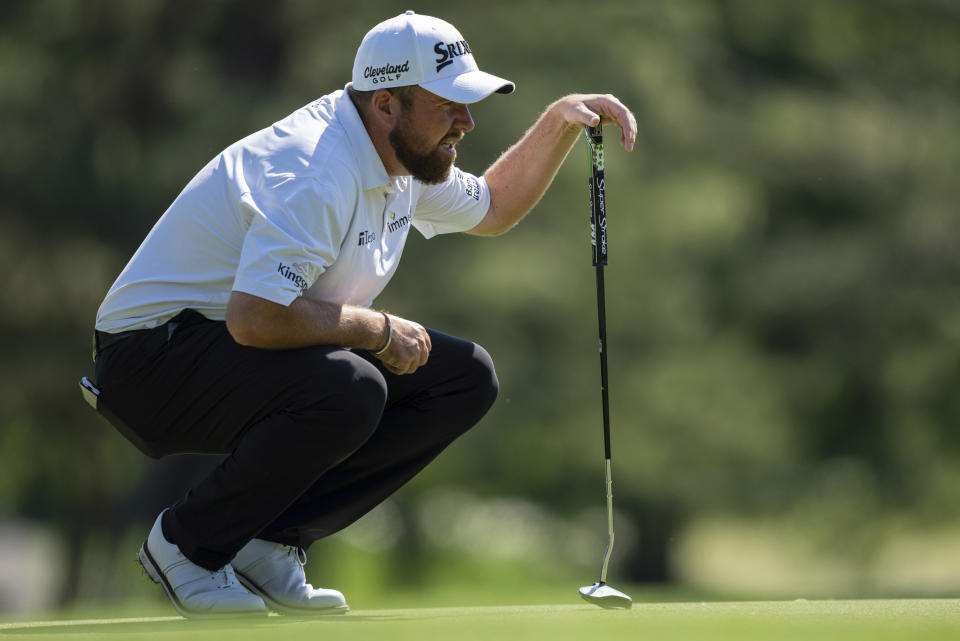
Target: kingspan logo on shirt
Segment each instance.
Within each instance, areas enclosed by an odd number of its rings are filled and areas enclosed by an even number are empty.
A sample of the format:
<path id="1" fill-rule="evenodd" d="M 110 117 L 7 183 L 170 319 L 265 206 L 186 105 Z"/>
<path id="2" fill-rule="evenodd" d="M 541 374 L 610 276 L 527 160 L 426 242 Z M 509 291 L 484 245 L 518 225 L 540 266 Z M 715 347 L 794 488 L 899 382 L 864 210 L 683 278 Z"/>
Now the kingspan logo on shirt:
<path id="1" fill-rule="evenodd" d="M 279 262 L 277 272 L 290 281 L 296 286 L 301 296 L 308 287 L 310 284 L 308 279 L 312 270 L 308 263 L 294 263 L 288 266 L 282 262 Z"/>

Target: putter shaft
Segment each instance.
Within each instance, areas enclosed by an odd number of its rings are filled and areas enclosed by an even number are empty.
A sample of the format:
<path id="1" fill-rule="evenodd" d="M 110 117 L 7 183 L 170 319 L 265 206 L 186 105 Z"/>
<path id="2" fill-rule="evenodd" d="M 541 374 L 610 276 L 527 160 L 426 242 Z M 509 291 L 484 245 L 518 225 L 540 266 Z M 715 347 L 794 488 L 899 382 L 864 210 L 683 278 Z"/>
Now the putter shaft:
<path id="1" fill-rule="evenodd" d="M 611 457 L 610 417 L 608 383 L 604 267 L 607 263 L 607 235 L 602 127 L 586 127 L 586 135 L 591 159 L 591 177 L 589 183 L 593 262 L 596 272 L 596 281 L 601 380 L 606 496 L 608 531 L 608 542 L 603 557 L 599 583 L 579 589 L 583 599 L 605 608 L 630 609 L 632 602 L 630 597 L 606 584 L 607 571 L 614 544 L 613 505 Z"/>
<path id="2" fill-rule="evenodd" d="M 609 560 L 614 544 L 614 533 L 613 518 L 611 461 L 608 457 L 605 461 L 606 485 L 606 499 L 608 515 L 608 543 L 605 551 L 603 557 L 600 579 L 600 584 L 605 584 Z"/>
<path id="3" fill-rule="evenodd" d="M 600 583 L 605 584 L 607 571 L 614 544 L 612 489 L 611 448 L 609 401 L 608 380 L 605 299 L 604 270 L 603 264 L 596 264 L 596 271 L 599 341 L 600 351 L 601 381 L 602 410 L 605 464 L 605 480 L 608 529 L 608 543 L 603 556 L 600 578 Z"/>

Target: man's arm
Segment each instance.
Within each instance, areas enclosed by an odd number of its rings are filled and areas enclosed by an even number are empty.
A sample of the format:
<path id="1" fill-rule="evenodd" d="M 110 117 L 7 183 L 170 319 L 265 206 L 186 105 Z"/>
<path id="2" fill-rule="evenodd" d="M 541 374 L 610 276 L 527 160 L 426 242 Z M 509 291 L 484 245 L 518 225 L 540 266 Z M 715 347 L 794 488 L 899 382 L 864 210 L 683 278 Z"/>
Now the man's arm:
<path id="1" fill-rule="evenodd" d="M 637 125 L 633 114 L 613 95 L 575 94 L 564 97 L 553 103 L 519 141 L 502 155 L 484 174 L 491 196 L 491 203 L 487 213 L 478 225 L 467 232 L 478 235 L 495 235 L 505 232 L 517 224 L 536 204 L 549 186 L 561 164 L 586 125 L 595 126 L 601 123 L 616 123 L 621 129 L 621 144 L 630 152 L 633 148 L 637 133 Z"/>
<path id="2" fill-rule="evenodd" d="M 234 340 L 242 345 L 266 349 L 286 349 L 317 345 L 333 345 L 373 351 L 381 350 L 387 342 L 389 331 L 384 313 L 363 307 L 315 301 L 301 297 L 286 306 L 244 292 L 232 291 L 226 314 L 227 328 Z M 418 324 L 390 314 L 392 333 L 388 349 L 378 356 L 388 370 L 396 374 L 411 373 L 427 362 L 431 346 L 429 336 L 424 328 Z"/>

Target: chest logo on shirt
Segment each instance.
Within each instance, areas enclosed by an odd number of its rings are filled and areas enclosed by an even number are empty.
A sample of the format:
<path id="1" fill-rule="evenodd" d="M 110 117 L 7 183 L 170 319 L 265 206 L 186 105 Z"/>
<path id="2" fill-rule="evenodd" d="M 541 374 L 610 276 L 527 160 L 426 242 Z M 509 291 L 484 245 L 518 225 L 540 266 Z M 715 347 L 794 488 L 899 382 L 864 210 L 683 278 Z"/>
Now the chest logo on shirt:
<path id="1" fill-rule="evenodd" d="M 387 223 L 387 230 L 392 233 L 405 227 L 410 224 L 410 217 L 406 215 L 396 219 L 396 212 L 391 210 L 389 216 L 390 220 Z"/>
<path id="2" fill-rule="evenodd" d="M 368 230 L 364 230 L 359 233 L 359 237 L 358 246 L 371 245 L 376 241 L 376 234 L 373 232 Z"/>

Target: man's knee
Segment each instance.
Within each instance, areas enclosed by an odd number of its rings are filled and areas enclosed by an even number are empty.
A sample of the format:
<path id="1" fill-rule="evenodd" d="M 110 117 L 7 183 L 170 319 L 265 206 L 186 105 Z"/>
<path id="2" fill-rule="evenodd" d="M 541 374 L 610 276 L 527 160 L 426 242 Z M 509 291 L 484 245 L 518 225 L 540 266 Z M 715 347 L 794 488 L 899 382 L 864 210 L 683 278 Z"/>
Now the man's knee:
<path id="1" fill-rule="evenodd" d="M 499 389 L 499 383 L 491 356 L 482 346 L 474 343 L 472 355 L 465 361 L 463 373 L 467 383 L 469 409 L 473 412 L 477 422 L 491 408 L 497 397 Z"/>
<path id="2" fill-rule="evenodd" d="M 307 422 L 307 431 L 321 442 L 328 442 L 332 430 L 343 448 L 352 450 L 361 446 L 377 430 L 387 400 L 387 385 L 382 374 L 371 364 L 349 352 L 343 352 L 333 356 L 321 375 L 307 382 L 313 393 L 313 401 L 299 413 Z"/>
<path id="3" fill-rule="evenodd" d="M 382 374 L 372 365 L 361 359 L 357 358 L 358 362 L 350 381 L 344 392 L 343 402 L 346 415 L 354 418 L 355 433 L 359 441 L 357 447 L 361 445 L 373 434 L 380 422 L 386 403 L 388 391 L 386 382 Z"/>

